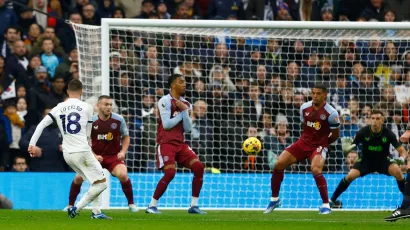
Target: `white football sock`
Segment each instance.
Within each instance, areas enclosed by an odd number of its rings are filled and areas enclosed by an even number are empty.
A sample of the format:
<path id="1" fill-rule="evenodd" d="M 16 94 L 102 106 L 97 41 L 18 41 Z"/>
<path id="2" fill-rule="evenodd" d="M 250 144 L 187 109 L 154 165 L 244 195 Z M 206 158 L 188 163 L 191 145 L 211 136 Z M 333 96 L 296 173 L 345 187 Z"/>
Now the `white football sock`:
<path id="1" fill-rule="evenodd" d="M 196 206 L 198 206 L 198 197 L 192 197 L 191 206 L 191 207 Z"/>
<path id="2" fill-rule="evenodd" d="M 152 198 L 150 203 L 149 206 L 150 207 L 156 207 L 158 202 L 158 200 L 157 200 L 153 198 Z"/>
<path id="3" fill-rule="evenodd" d="M 99 183 L 91 185 L 91 186 L 87 192 L 77 204 L 76 206 L 78 210 L 79 211 L 85 207 L 90 203 L 97 197 L 101 194 L 100 193 L 104 191 L 107 187 L 107 183 L 105 182 L 101 183 Z"/>
<path id="4" fill-rule="evenodd" d="M 96 214 L 100 214 L 101 212 L 101 208 L 100 210 L 101 204 L 101 194 L 99 195 L 93 200 L 91 204 L 92 204 L 92 213 Z"/>
<path id="5" fill-rule="evenodd" d="M 271 197 L 270 201 L 274 202 L 279 200 L 279 198 L 277 197 Z"/>
<path id="6" fill-rule="evenodd" d="M 329 203 L 323 203 L 322 207 L 330 208 L 330 207 Z"/>

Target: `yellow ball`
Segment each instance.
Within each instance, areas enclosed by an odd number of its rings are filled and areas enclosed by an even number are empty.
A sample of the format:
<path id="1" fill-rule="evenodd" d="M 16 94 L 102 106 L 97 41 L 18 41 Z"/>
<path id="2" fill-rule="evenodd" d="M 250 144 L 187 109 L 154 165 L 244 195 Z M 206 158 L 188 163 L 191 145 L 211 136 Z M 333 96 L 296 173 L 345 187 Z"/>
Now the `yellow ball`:
<path id="1" fill-rule="evenodd" d="M 262 145 L 260 141 L 255 137 L 251 137 L 247 139 L 243 142 L 243 149 L 246 154 L 250 155 L 254 155 L 258 154 L 261 150 L 262 149 Z"/>

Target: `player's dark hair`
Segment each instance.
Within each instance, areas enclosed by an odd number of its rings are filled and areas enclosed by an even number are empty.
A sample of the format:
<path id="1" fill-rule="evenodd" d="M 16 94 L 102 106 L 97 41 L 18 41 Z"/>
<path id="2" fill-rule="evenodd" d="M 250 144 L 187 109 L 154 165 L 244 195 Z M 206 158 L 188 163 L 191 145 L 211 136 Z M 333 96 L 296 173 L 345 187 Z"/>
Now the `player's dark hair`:
<path id="1" fill-rule="evenodd" d="M 171 86 L 176 79 L 180 77 L 184 77 L 182 75 L 178 74 L 173 74 L 169 77 L 168 82 L 168 87 L 171 88 Z"/>
<path id="2" fill-rule="evenodd" d="M 83 86 L 82 82 L 80 80 L 74 79 L 69 82 L 67 90 L 70 91 L 74 92 L 78 92 L 82 90 Z"/>
<path id="3" fill-rule="evenodd" d="M 318 84 L 315 84 L 313 88 L 317 89 L 321 89 L 322 91 L 327 92 L 327 89 L 325 85 L 320 83 L 316 83 Z"/>
<path id="4" fill-rule="evenodd" d="M 111 99 L 111 97 L 107 95 L 101 95 L 100 97 L 99 95 L 98 102 L 99 102 L 104 99 Z"/>
<path id="5" fill-rule="evenodd" d="M 384 113 L 383 115 L 382 111 L 378 110 L 372 110 L 371 115 L 379 114 L 384 117 Z"/>

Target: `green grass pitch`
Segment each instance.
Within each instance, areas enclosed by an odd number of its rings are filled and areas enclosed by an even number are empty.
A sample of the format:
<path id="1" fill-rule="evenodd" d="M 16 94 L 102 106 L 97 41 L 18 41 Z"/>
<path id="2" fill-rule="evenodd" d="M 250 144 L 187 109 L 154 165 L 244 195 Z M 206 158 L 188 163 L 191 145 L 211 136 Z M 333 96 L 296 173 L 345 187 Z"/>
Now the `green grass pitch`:
<path id="1" fill-rule="evenodd" d="M 400 229 L 409 229 L 410 224 L 410 220 L 401 220 L 392 223 L 383 221 L 383 218 L 392 212 L 334 212 L 329 215 L 320 215 L 315 211 L 275 211 L 268 215 L 262 214 L 262 211 L 208 211 L 208 215 L 191 215 L 184 211 L 162 210 L 163 215 L 151 215 L 145 214 L 143 210 L 137 213 L 133 213 L 123 210 L 107 210 L 106 214 L 113 217 L 113 220 L 94 220 L 90 219 L 91 210 L 83 210 L 80 215 L 74 219 L 69 219 L 66 213 L 61 211 L 36 211 L 14 210 L 0 210 L 0 229 L 9 230 L 30 230 L 34 229 L 45 230 L 64 230 L 68 229 L 83 230 L 101 230 L 105 229 L 114 230 L 125 230 L 129 229 L 136 230 L 142 229 L 163 230 L 167 229 L 174 230 L 191 230 L 207 229 L 211 230 L 228 229 L 242 230 L 240 229 L 259 230 L 266 229 L 317 230 L 324 229 L 328 230 L 335 229 L 341 229 L 345 230 L 350 229 L 360 230 L 369 229 L 373 230 Z"/>

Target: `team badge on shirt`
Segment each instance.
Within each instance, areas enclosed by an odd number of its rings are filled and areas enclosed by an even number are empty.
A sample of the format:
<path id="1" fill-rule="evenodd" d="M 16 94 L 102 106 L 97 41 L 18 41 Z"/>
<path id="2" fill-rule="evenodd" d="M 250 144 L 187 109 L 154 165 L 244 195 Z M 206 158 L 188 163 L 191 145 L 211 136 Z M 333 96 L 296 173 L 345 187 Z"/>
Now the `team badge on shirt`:
<path id="1" fill-rule="evenodd" d="M 326 120 L 326 115 L 325 114 L 321 114 L 320 117 L 321 120 Z"/>
<path id="2" fill-rule="evenodd" d="M 117 128 L 117 124 L 116 123 L 112 123 L 111 126 L 112 129 L 116 129 Z"/>

